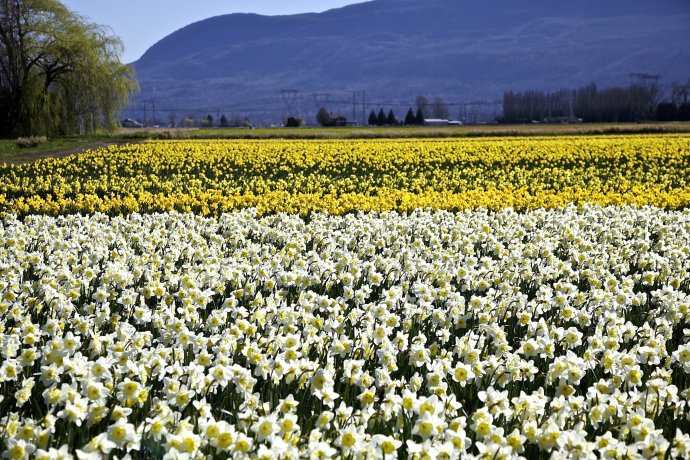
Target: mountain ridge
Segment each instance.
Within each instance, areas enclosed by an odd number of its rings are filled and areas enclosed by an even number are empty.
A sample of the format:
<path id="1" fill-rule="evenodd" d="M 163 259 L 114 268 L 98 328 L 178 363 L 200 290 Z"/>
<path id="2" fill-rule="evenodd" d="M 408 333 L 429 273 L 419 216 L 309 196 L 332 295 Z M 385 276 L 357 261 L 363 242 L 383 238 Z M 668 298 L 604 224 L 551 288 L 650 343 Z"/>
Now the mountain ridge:
<path id="1" fill-rule="evenodd" d="M 482 99 L 498 101 L 505 90 L 545 90 L 582 86 L 594 81 L 601 86 L 627 84 L 631 73 L 663 74 L 665 82 L 690 78 L 690 1 L 662 0 L 653 3 L 640 0 L 560 2 L 534 0 L 527 5 L 504 0 L 489 0 L 479 5 L 460 0 L 428 0 L 424 3 L 407 0 L 375 0 L 317 13 L 277 16 L 235 13 L 211 18 L 182 27 L 153 45 L 134 64 L 142 90 L 137 103 L 155 100 L 160 109 L 195 112 L 204 110 L 240 114 L 265 123 L 278 121 L 290 112 L 312 121 L 319 101 L 315 94 L 329 93 L 320 102 L 332 111 L 343 111 L 361 119 L 361 105 L 355 92 L 366 91 L 369 102 L 363 111 L 368 112 L 376 102 L 405 111 L 417 95 L 438 96 L 452 102 Z M 292 107 L 280 97 L 285 87 L 300 90 Z"/>

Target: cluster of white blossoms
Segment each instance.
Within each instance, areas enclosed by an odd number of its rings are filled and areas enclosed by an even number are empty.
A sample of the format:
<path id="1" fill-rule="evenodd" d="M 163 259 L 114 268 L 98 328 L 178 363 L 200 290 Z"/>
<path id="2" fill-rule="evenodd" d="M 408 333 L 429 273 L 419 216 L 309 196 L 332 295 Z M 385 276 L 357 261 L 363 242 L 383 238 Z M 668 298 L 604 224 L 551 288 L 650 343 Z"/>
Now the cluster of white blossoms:
<path id="1" fill-rule="evenodd" d="M 689 458 L 690 450 L 688 394 L 690 362 L 690 212 L 648 208 L 587 206 L 519 213 L 512 211 L 425 212 L 300 217 L 282 214 L 258 218 L 251 209 L 213 219 L 184 214 L 134 215 L 121 219 L 98 215 L 4 217 L 0 222 L 0 451 L 5 458 L 316 458 Z"/>

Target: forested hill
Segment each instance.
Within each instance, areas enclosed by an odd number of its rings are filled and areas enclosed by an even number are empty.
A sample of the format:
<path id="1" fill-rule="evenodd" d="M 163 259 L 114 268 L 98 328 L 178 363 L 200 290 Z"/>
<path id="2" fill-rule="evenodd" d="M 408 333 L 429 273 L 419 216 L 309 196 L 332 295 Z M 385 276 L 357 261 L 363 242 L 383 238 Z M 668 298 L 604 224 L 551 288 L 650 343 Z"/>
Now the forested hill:
<path id="1" fill-rule="evenodd" d="M 416 95 L 440 96 L 449 101 L 499 100 L 504 90 L 550 90 L 584 85 L 594 81 L 600 86 L 629 84 L 631 73 L 661 74 L 663 82 L 686 81 L 690 76 L 690 2 L 686 0 L 588 0 L 567 1 L 539 0 L 520 1 L 508 0 L 375 0 L 321 13 L 271 17 L 249 14 L 234 14 L 215 17 L 189 25 L 160 40 L 134 64 L 142 87 L 138 104 L 156 102 L 161 118 L 168 108 L 183 116 L 195 109 L 238 113 L 262 120 L 278 119 L 288 109 L 311 120 L 319 104 L 351 116 L 354 91 L 364 91 L 369 102 L 410 104 Z M 282 88 L 300 90 L 292 104 L 280 97 Z M 361 95 L 356 94 L 356 115 L 361 113 Z"/>

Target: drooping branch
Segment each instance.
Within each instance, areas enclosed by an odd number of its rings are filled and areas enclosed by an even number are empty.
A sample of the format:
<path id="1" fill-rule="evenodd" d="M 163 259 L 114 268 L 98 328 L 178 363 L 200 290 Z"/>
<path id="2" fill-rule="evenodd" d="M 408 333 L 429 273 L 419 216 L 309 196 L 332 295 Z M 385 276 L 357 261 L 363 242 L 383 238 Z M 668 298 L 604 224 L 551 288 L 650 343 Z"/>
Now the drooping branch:
<path id="1" fill-rule="evenodd" d="M 115 125 L 121 108 L 138 86 L 130 69 L 123 65 L 119 59 L 122 49 L 120 41 L 101 26 L 88 23 L 85 19 L 69 10 L 57 0 L 0 0 L 0 92 L 3 96 L 0 109 L 6 114 L 0 117 L 0 135 L 12 133 L 32 133 L 55 134 L 94 130 Z"/>

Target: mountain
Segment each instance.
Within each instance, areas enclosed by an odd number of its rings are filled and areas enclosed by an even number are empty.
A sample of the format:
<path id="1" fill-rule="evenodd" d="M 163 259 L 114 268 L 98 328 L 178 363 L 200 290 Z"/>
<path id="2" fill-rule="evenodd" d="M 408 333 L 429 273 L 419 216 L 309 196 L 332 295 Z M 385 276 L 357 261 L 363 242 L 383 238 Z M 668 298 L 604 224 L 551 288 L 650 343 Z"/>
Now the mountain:
<path id="1" fill-rule="evenodd" d="M 629 74 L 661 74 L 663 84 L 690 79 L 690 2 L 686 0 L 527 0 L 374 0 L 324 12 L 283 16 L 240 14 L 219 16 L 188 25 L 155 43 L 134 65 L 142 90 L 130 114 L 141 119 L 144 104 L 149 118 L 155 103 L 157 118 L 167 124 L 168 114 L 174 112 L 178 119 L 190 115 L 221 114 L 247 116 L 258 123 L 276 123 L 287 114 L 301 115 L 311 124 L 319 105 L 361 122 L 362 114 L 381 107 L 394 109 L 400 118 L 418 95 L 441 97 L 451 104 L 451 117 L 462 116 L 461 110 L 499 110 L 501 105 L 463 105 L 474 101 L 500 101 L 505 90 L 551 90 L 583 86 L 593 81 L 600 86 L 625 85 L 637 79 Z"/>

